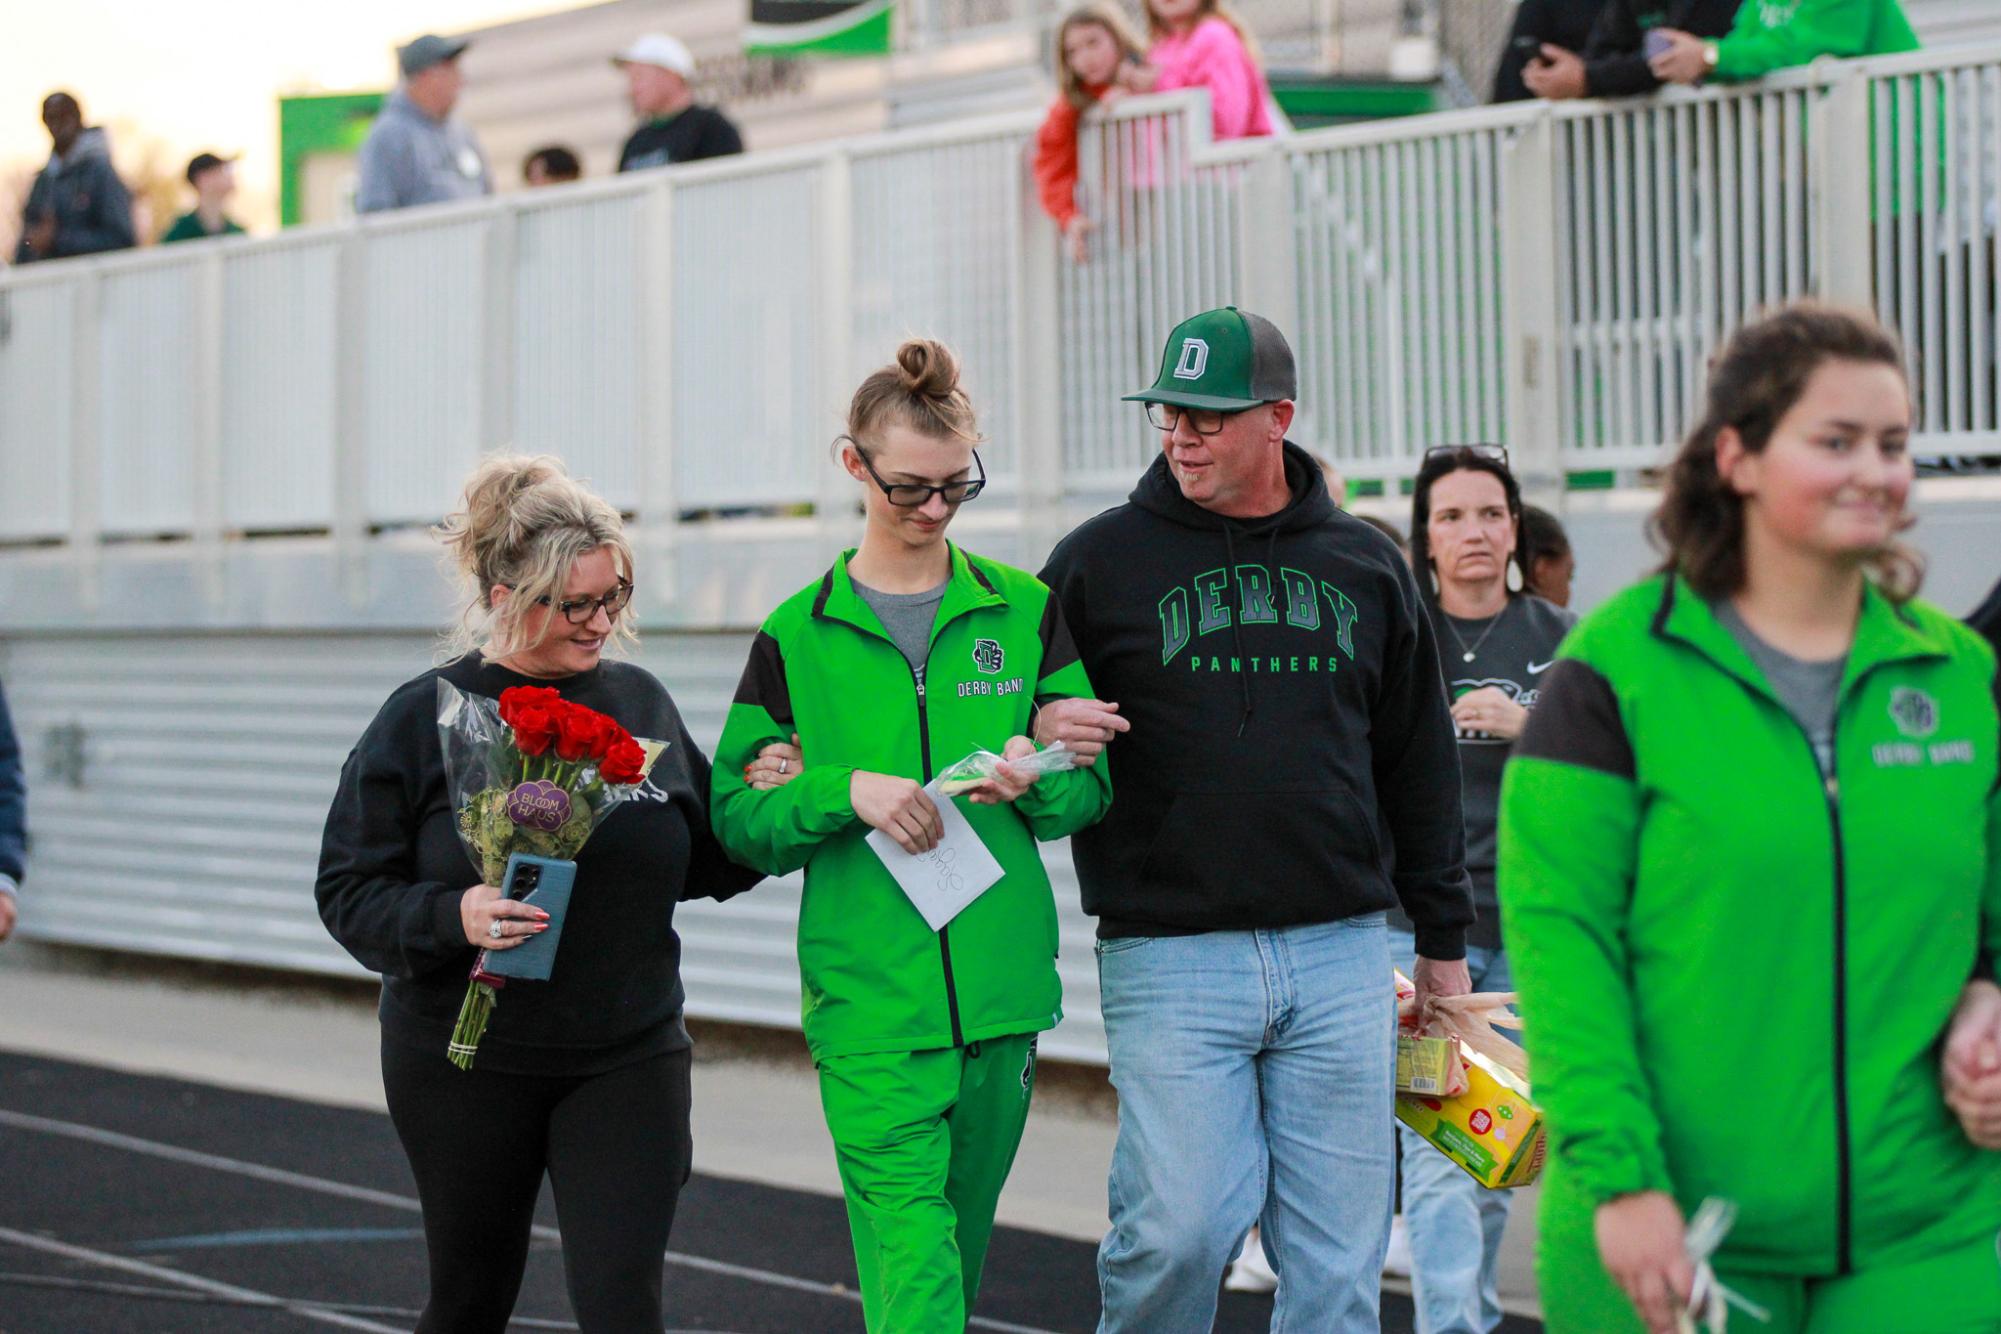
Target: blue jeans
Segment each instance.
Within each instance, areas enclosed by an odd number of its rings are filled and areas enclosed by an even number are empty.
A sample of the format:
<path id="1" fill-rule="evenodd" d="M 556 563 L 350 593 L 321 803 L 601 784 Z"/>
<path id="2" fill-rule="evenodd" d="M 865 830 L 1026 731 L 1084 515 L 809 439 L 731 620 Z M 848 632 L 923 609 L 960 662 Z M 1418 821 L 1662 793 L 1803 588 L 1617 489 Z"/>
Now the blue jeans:
<path id="1" fill-rule="evenodd" d="M 1271 1329 L 1330 1333 L 1378 1330 L 1379 1282 L 1393 1193 L 1394 1004 L 1387 933 L 1381 913 L 1333 923 L 1280 929 L 1101 941 L 1097 950 L 1111 1077 L 1119 1096 L 1119 1130 L 1109 1181 L 1110 1230 L 1099 1250 L 1103 1334 L 1207 1334 L 1214 1322 L 1221 1276 L 1255 1220 L 1279 1278 Z"/>
<path id="2" fill-rule="evenodd" d="M 1398 1125 L 1403 1176 L 1403 1209 L 1412 1249 L 1413 1284 L 1419 1334 L 1489 1334 L 1503 1319 L 1497 1284 L 1498 1256 L 1512 1197 L 1510 1190 L 1488 1190 L 1416 1133 Z M 1505 951 L 1468 945 L 1467 958 L 1473 991 L 1512 991 Z M 1388 934 L 1396 967 L 1409 976 L 1414 965 L 1415 943 L 1412 933 L 1394 930 Z"/>

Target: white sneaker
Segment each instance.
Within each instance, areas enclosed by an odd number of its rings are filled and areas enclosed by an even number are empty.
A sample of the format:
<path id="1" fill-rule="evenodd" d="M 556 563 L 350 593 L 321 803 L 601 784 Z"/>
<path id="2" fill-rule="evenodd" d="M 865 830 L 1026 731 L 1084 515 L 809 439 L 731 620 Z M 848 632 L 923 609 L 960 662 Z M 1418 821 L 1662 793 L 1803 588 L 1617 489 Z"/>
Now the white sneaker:
<path id="1" fill-rule="evenodd" d="M 1238 1292 L 1267 1293 L 1276 1291 L 1278 1279 L 1265 1254 L 1258 1229 L 1254 1227 L 1247 1236 L 1242 1248 L 1227 1274 L 1224 1285 L 1225 1290 Z"/>
<path id="2" fill-rule="evenodd" d="M 1395 1214 L 1392 1220 L 1382 1271 L 1385 1275 L 1408 1279 L 1412 1272 L 1412 1254 L 1408 1229 L 1403 1215 Z"/>

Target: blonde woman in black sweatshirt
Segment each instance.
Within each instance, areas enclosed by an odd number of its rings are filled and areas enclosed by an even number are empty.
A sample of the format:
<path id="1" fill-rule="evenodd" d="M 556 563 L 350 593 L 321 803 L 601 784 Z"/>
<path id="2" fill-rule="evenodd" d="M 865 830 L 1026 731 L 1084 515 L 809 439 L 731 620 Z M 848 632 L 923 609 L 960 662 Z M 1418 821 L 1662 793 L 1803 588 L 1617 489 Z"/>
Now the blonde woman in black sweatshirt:
<path id="1" fill-rule="evenodd" d="M 728 862 L 708 826 L 709 767 L 660 681 L 637 665 L 603 659 L 614 640 L 632 641 L 633 556 L 615 509 L 570 478 L 556 459 L 494 456 L 470 477 L 463 507 L 439 529 L 470 589 L 452 660 L 395 690 L 348 758 L 326 826 L 315 895 L 328 930 L 362 964 L 382 974 L 383 1077 L 390 1112 L 417 1179 L 429 1255 L 431 1291 L 418 1331 L 503 1331 L 520 1285 L 543 1174 L 553 1185 L 572 1305 L 585 1332 L 662 1328 L 662 1262 L 680 1188 L 690 1173 L 690 1057 L 673 914 L 677 900 L 734 895 L 759 877 Z M 476 950 L 513 949 L 545 928 L 540 912 L 484 884 L 461 843 L 440 751 L 436 681 L 488 698 L 511 686 L 538 685 L 612 717 L 635 736 L 666 742 L 636 798 L 612 813 L 577 856 L 576 886 L 551 978 L 508 989 L 469 1072 L 449 1063 L 446 1052 Z"/>

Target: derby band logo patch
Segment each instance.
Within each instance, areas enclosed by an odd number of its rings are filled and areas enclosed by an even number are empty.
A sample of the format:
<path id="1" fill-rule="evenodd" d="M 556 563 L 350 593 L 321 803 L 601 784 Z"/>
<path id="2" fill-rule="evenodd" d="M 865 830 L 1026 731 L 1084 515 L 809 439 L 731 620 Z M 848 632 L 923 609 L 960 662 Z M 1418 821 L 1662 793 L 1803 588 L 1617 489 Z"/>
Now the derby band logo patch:
<path id="1" fill-rule="evenodd" d="M 1936 732 L 1939 725 L 1938 707 L 1934 698 L 1924 691 L 1908 687 L 1899 687 L 1892 692 L 1889 707 L 1890 715 L 1901 732 L 1908 737 L 1923 739 Z"/>

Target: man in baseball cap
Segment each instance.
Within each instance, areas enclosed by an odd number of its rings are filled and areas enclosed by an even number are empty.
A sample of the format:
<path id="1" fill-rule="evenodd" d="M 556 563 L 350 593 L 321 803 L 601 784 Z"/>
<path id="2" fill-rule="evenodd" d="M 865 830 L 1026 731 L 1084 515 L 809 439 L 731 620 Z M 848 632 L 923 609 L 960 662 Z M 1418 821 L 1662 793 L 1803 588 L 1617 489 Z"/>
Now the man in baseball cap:
<path id="1" fill-rule="evenodd" d="M 1400 905 L 1416 925 L 1419 1000 L 1467 992 L 1464 933 L 1474 914 L 1464 855 L 1457 749 L 1429 622 L 1410 568 L 1388 538 L 1335 506 L 1313 458 L 1288 440 L 1298 382 L 1284 334 L 1262 317 L 1228 306 L 1187 318 L 1169 334 L 1153 384 L 1134 394 L 1158 434 L 1160 452 L 1124 504 L 1088 521 L 1059 543 L 1040 575 L 1055 594 L 1099 701 L 1054 701 L 1039 711 L 1036 738 L 1109 763 L 1116 798 L 1106 819 L 1071 840 L 1085 911 L 1097 917 L 1101 1006 L 1121 1118 L 1111 1173 L 1110 1230 L 1100 1250 L 1104 1334 L 1210 1328 L 1222 1273 L 1257 1220 L 1280 1273 L 1273 1327 L 1374 1331 L 1393 1189 L 1394 1002 L 1385 912 Z"/>
<path id="2" fill-rule="evenodd" d="M 684 43 L 665 33 L 645 33 L 612 60 L 626 75 L 631 106 L 640 123 L 622 148 L 618 170 L 622 172 L 741 153 L 744 147 L 737 127 L 716 108 L 696 104 L 690 84 L 696 73 L 696 61 Z"/>
<path id="3" fill-rule="evenodd" d="M 493 193 L 487 160 L 472 132 L 450 116 L 464 86 L 458 61 L 471 42 L 426 33 L 396 52 L 403 81 L 387 100 L 361 149 L 355 209 L 364 213 L 484 196 Z"/>

